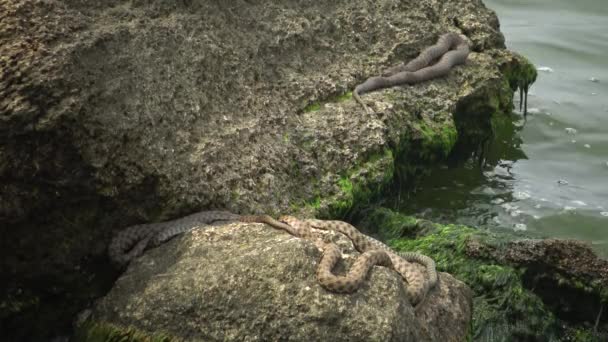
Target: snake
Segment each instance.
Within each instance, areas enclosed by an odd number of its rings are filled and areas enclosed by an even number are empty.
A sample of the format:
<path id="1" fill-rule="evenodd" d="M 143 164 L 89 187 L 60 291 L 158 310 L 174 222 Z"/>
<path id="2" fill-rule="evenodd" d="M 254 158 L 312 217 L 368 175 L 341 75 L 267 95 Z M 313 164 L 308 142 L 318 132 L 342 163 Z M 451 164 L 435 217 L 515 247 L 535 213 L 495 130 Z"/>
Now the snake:
<path id="1" fill-rule="evenodd" d="M 236 221 L 241 216 L 230 212 L 210 210 L 212 211 L 204 211 L 189 215 L 175 220 L 131 226 L 115 235 L 111 241 L 108 248 L 108 255 L 111 261 L 119 265 L 125 265 L 142 254 L 147 249 L 151 247 L 155 247 L 176 236 L 201 226 L 211 225 L 219 221 L 224 222 Z"/>
<path id="2" fill-rule="evenodd" d="M 415 289 L 412 294 L 416 300 L 421 300 L 431 288 L 435 287 L 438 281 L 438 277 L 434 260 L 428 256 L 415 252 L 395 252 L 390 247 L 376 239 L 361 233 L 357 228 L 344 221 L 328 220 L 309 219 L 304 221 L 312 227 L 317 229 L 337 231 L 345 235 L 350 239 L 357 250 L 362 253 L 367 251 L 376 249 L 385 251 L 389 256 L 393 264 L 394 269 Z M 425 267 L 428 283 L 424 281 L 424 277 L 411 267 L 410 262 L 419 263 Z"/>
<path id="3" fill-rule="evenodd" d="M 176 220 L 131 226 L 115 235 L 108 248 L 109 258 L 118 265 L 125 265 L 151 247 L 155 247 L 172 238 L 198 227 L 234 221 L 263 223 L 277 229 L 281 229 L 294 236 L 313 242 L 317 248 L 324 252 L 317 267 L 316 278 L 320 285 L 328 291 L 338 293 L 353 293 L 361 287 L 372 267 L 376 265 L 388 267 L 398 272 L 409 285 L 406 291 L 411 303 L 415 305 L 421 302 L 430 288 L 437 284 L 437 275 L 434 261 L 429 257 L 416 253 L 397 253 L 381 242 L 360 232 L 353 226 L 345 222 L 313 219 L 301 220 L 291 216 L 283 216 L 276 220 L 268 215 L 240 215 L 224 211 L 203 211 Z M 343 255 L 336 244 L 326 242 L 311 229 L 332 230 L 346 235 L 361 254 L 355 261 L 347 274 L 343 276 L 333 274 L 332 270 Z M 426 267 L 428 282 L 424 282 L 424 276 L 409 262 L 417 262 Z"/>
<path id="4" fill-rule="evenodd" d="M 469 44 L 461 35 L 451 32 L 440 36 L 436 44 L 426 48 L 414 59 L 406 64 L 401 64 L 390 68 L 384 71 L 381 76 L 370 77 L 364 82 L 356 86 L 353 92 L 354 99 L 369 113 L 371 111 L 361 99 L 360 95 L 377 90 L 407 84 L 414 84 L 418 83 L 446 75 L 455 65 L 464 64 L 470 52 Z M 435 65 L 431 63 L 438 59 Z"/>
<path id="5" fill-rule="evenodd" d="M 376 265 L 388 267 L 398 272 L 409 285 L 406 291 L 412 305 L 416 305 L 422 301 L 429 289 L 437 283 L 437 278 L 434 261 L 430 258 L 416 253 L 407 253 L 402 256 L 393 252 L 390 248 L 379 241 L 360 233 L 354 226 L 342 221 L 308 220 L 303 221 L 291 216 L 281 216 L 278 221 L 267 215 L 241 217 L 242 222 L 255 222 L 267 224 L 275 228 L 282 229 L 293 235 L 313 242 L 323 253 L 317 268 L 316 276 L 317 280 L 322 287 L 331 292 L 342 293 L 352 293 L 359 289 L 373 266 Z M 332 269 L 341 258 L 341 252 L 336 244 L 325 242 L 315 235 L 311 227 L 318 229 L 331 230 L 341 233 L 349 237 L 358 251 L 362 253 L 355 261 L 346 275 L 340 276 L 332 273 Z M 426 266 L 430 281 L 426 283 L 422 274 L 411 265 L 408 259 L 419 262 Z"/>

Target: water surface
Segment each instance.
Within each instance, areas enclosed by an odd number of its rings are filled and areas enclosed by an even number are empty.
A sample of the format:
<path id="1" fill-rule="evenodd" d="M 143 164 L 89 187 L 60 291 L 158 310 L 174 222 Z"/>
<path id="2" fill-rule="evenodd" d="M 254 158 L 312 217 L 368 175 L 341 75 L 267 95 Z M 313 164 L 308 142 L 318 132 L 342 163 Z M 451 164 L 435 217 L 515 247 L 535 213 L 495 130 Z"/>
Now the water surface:
<path id="1" fill-rule="evenodd" d="M 485 0 L 486 5 L 497 12 L 508 48 L 524 55 L 539 68 L 539 77 L 531 89 L 528 101 L 529 115 L 525 123 L 520 113 L 516 112 L 513 126 L 505 128 L 499 132 L 489 152 L 487 165 L 481 170 L 473 163 L 453 168 L 439 167 L 423 180 L 409 200 L 400 202 L 401 209 L 408 214 L 415 214 L 439 221 L 464 223 L 481 228 L 523 230 L 538 232 L 555 237 L 568 237 L 590 241 L 601 254 L 608 256 L 608 4 L 605 0 L 583 0 L 574 2 L 563 0 Z"/>

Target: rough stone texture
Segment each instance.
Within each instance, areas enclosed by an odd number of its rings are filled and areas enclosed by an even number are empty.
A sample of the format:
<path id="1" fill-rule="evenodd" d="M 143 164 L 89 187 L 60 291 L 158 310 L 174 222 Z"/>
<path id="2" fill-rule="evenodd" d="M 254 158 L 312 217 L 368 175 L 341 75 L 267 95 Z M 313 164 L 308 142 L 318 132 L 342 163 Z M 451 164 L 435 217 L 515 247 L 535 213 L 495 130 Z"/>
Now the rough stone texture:
<path id="1" fill-rule="evenodd" d="M 516 264 L 520 266 L 534 266 L 544 268 L 551 268 L 559 272 L 584 279 L 600 281 L 604 284 L 608 286 L 608 261 L 597 256 L 588 243 L 582 241 L 563 239 L 526 239 L 522 240 L 512 241 L 502 248 L 493 248 L 487 245 L 477 245 L 475 242 L 469 243 L 467 253 L 471 255 L 481 255 L 480 247 L 485 253 L 489 253 L 495 258 L 504 263 Z"/>
<path id="2" fill-rule="evenodd" d="M 441 272 L 439 286 L 431 291 L 425 302 L 415 309 L 407 301 L 403 280 L 397 273 L 383 267 L 374 267 L 364 285 L 354 294 L 333 294 L 323 289 L 316 281 L 315 272 L 321 253 L 311 242 L 300 239 L 262 224 L 236 224 L 198 229 L 150 251 L 132 263 L 108 295 L 99 301 L 93 310 L 92 321 L 132 327 L 151 333 L 161 332 L 191 341 L 227 340 L 254 341 L 463 341 L 468 331 L 472 310 L 472 293 L 466 285 L 447 274 Z M 346 258 L 336 267 L 343 272 L 358 254 L 349 240 L 340 234 L 325 232 L 344 250 Z"/>
<path id="3" fill-rule="evenodd" d="M 2 46 L 3 66 L 0 132 L 4 133 L 1 170 L 3 176 L 16 169 L 23 170 L 2 188 L 1 217 L 15 219 L 30 213 L 44 199 L 56 191 L 80 185 L 95 193 L 119 200 L 142 191 L 159 197 L 166 212 L 175 213 L 186 208 L 221 206 L 234 210 L 280 211 L 296 199 L 307 199 L 318 189 L 324 194 L 335 192 L 333 176 L 395 139 L 390 134 L 403 134 L 414 112 L 430 123 L 449 124 L 455 101 L 488 83 L 498 70 L 486 53 L 472 56 L 468 67 L 458 69 L 450 77 L 412 88 L 407 92 L 397 89 L 366 96 L 367 101 L 379 101 L 391 93 L 403 97 L 403 105 L 388 109 L 386 100 L 375 105 L 382 115 L 370 118 L 351 101 L 328 107 L 319 112 L 301 113 L 306 105 L 351 90 L 355 84 L 387 66 L 415 56 L 421 48 L 435 42 L 437 35 L 452 29 L 469 33 L 476 50 L 503 47 L 496 17 L 478 1 L 336 1 L 322 4 L 314 1 L 286 1 L 262 6 L 244 1 L 209 2 L 117 1 L 95 7 L 82 1 L 26 1 L 2 1 L 3 36 L 15 43 Z M 25 181 L 45 174 L 38 194 L 33 195 Z M 309 183 L 316 178 L 322 179 L 315 190 Z M 25 140 L 35 146 L 18 147 Z M 75 166 L 76 177 L 66 171 Z"/>
<path id="4" fill-rule="evenodd" d="M 503 264 L 514 265 L 522 270 L 522 279 L 526 287 L 539 296 L 543 301 L 559 318 L 571 323 L 586 322 L 591 322 L 595 325 L 604 326 L 608 323 L 608 316 L 600 314 L 604 311 L 604 304 L 608 297 L 608 261 L 597 256 L 588 243 L 580 241 L 564 239 L 521 239 L 496 245 L 481 242 L 477 239 L 471 239 L 466 246 L 466 253 L 470 256 L 478 258 L 491 258 Z"/>
<path id="5" fill-rule="evenodd" d="M 496 16 L 478 0 L 245 1 L 169 0 L 0 0 L 0 236 L 0 305 L 8 310 L 1 314 L 2 327 L 24 339 L 49 337 L 49 330 L 70 330 L 66 320 L 84 303 L 107 289 L 109 282 L 104 274 L 105 248 L 113 233 L 131 224 L 175 218 L 202 209 L 223 208 L 242 213 L 283 213 L 315 198 L 341 197 L 339 180 L 353 168 L 360 168 L 350 177 L 369 177 L 368 170 L 360 167 L 368 158 L 422 136 L 423 128 L 438 131 L 456 129 L 452 114 L 458 103 L 487 101 L 488 89 L 500 89 L 502 80 L 496 56 L 513 56 L 505 51 Z M 363 96 L 377 114 L 369 117 L 353 100 L 340 102 L 331 100 L 390 65 L 410 59 L 448 30 L 461 31 L 471 39 L 474 50 L 467 65 L 455 69 L 448 77 L 412 87 L 383 91 Z M 391 157 L 374 164 L 381 171 L 394 166 Z M 323 103 L 319 111 L 305 111 L 306 106 L 316 102 Z"/>

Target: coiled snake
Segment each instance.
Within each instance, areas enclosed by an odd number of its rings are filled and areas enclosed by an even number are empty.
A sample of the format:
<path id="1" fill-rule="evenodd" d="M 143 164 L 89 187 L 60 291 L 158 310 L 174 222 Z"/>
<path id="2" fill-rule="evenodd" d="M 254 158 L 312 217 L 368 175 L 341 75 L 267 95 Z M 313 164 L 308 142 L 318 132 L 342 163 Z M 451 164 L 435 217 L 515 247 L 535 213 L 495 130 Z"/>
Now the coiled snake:
<path id="1" fill-rule="evenodd" d="M 278 221 L 266 215 L 261 216 L 243 216 L 240 220 L 246 222 L 254 222 L 265 223 L 279 229 L 285 230 L 292 235 L 312 241 L 318 248 L 323 250 L 323 256 L 317 268 L 317 279 L 321 286 L 332 292 L 345 293 L 352 293 L 360 287 L 370 269 L 375 265 L 385 266 L 396 270 L 408 284 L 407 291 L 411 303 L 415 305 L 423 300 L 430 288 L 434 287 L 437 282 L 437 275 L 434 261 L 430 258 L 421 254 L 411 252 L 399 254 L 395 253 L 387 246 L 379 241 L 361 233 L 353 226 L 345 222 L 340 221 L 308 220 L 302 221 L 290 216 L 282 216 Z M 356 260 L 347 275 L 343 276 L 334 275 L 331 271 L 341 257 L 341 253 L 337 245 L 325 242 L 317 235 L 313 231 L 310 227 L 325 230 L 332 230 L 343 234 L 350 238 L 357 250 L 362 253 Z M 426 267 L 427 282 L 423 276 L 410 262 L 417 262 Z"/>
<path id="2" fill-rule="evenodd" d="M 436 44 L 427 48 L 423 51 L 414 59 L 405 65 L 402 64 L 388 69 L 380 76 L 371 77 L 354 89 L 353 94 L 354 99 L 369 113 L 371 111 L 360 98 L 362 94 L 376 90 L 407 84 L 415 84 L 445 75 L 456 65 L 465 63 L 470 51 L 467 41 L 458 34 L 451 32 L 440 36 Z M 436 64 L 431 63 L 439 58 Z"/>

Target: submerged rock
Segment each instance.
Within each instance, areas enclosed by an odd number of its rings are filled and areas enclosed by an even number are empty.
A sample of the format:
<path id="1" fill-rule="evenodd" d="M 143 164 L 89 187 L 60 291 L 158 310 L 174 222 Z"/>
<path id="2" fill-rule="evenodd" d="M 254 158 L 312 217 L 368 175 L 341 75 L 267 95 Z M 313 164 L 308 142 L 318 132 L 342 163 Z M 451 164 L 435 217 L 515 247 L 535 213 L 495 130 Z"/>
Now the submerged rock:
<path id="1" fill-rule="evenodd" d="M 94 306 L 91 320 L 82 326 L 93 330 L 100 325 L 110 325 L 119 330 L 135 329 L 151 335 L 159 333 L 192 341 L 226 340 L 255 341 L 463 341 L 468 332 L 472 312 L 471 291 L 466 285 L 445 273 L 441 273 L 439 283 L 418 307 L 412 307 L 406 298 L 405 285 L 398 273 L 383 267 L 374 267 L 361 288 L 353 294 L 334 294 L 323 289 L 316 281 L 315 272 L 321 253 L 312 243 L 260 224 L 237 223 L 196 230 L 148 252 L 138 259 L 134 260 L 109 293 Z M 337 272 L 343 271 L 358 255 L 351 242 L 340 234 L 329 233 L 346 255 L 346 259 L 338 265 Z"/>

